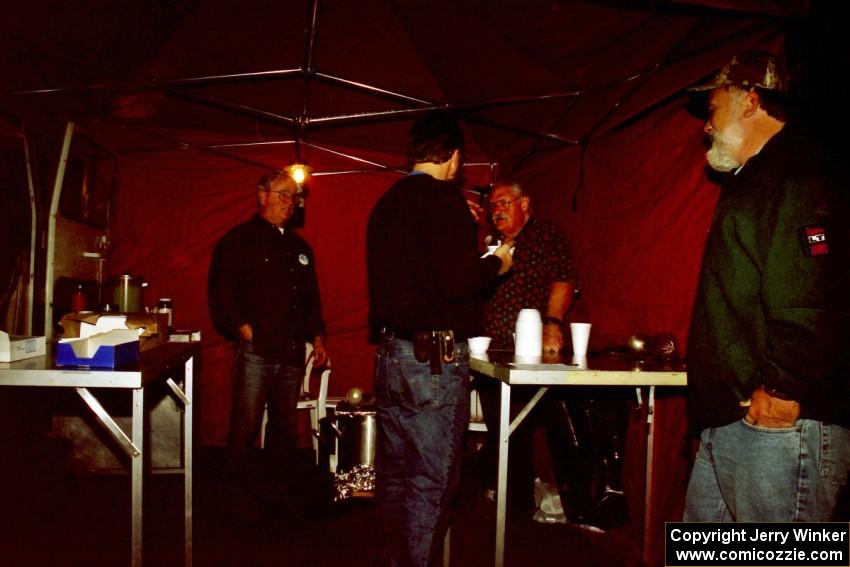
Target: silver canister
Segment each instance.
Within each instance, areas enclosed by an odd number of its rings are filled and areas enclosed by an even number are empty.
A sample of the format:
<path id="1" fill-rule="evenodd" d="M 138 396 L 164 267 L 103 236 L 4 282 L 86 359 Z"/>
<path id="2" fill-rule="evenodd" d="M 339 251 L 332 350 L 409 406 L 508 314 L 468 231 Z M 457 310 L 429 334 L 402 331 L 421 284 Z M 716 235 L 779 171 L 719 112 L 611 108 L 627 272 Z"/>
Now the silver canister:
<path id="1" fill-rule="evenodd" d="M 339 469 L 348 470 L 357 465 L 366 466 L 373 466 L 375 461 L 377 434 L 377 415 L 376 408 L 368 406 L 351 407 L 343 405 L 343 407 L 338 406 L 335 413 L 339 430 Z"/>
<path id="2" fill-rule="evenodd" d="M 124 313 L 138 313 L 144 311 L 144 302 L 143 291 L 147 284 L 142 276 L 134 276 L 126 274 L 114 277 L 110 279 L 110 284 L 112 288 L 112 302 L 118 306 L 118 311 Z"/>

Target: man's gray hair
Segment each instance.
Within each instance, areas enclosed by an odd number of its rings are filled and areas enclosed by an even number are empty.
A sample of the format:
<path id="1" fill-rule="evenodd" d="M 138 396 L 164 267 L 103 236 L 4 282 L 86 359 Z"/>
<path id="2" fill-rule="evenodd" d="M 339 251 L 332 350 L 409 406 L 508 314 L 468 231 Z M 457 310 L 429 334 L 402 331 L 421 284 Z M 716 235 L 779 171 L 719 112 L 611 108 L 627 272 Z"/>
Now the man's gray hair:
<path id="1" fill-rule="evenodd" d="M 286 170 L 279 170 L 277 171 L 269 172 L 260 178 L 258 182 L 258 191 L 270 191 L 273 186 L 277 183 L 288 179 L 291 183 L 295 184 L 295 182 Z"/>
<path id="2" fill-rule="evenodd" d="M 518 182 L 511 180 L 502 180 L 496 182 L 493 186 L 493 191 L 497 188 L 501 187 L 505 187 L 510 189 L 513 194 L 518 197 L 525 196 L 521 186 Z"/>

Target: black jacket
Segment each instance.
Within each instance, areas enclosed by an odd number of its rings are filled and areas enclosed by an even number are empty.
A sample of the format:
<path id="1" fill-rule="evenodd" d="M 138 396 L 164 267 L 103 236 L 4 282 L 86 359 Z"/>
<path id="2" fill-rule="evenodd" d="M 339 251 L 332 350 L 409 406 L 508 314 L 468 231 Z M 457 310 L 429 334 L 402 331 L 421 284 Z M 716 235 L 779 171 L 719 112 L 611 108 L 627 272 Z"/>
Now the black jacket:
<path id="1" fill-rule="evenodd" d="M 850 426 L 850 247 L 847 187 L 840 184 L 806 140 L 786 127 L 736 174 L 726 176 L 706 245 L 688 343 L 689 412 L 694 433 L 708 426 L 721 426 L 742 418 L 748 410 L 740 405 L 760 385 L 775 389 L 800 402 L 803 417 Z"/>
<path id="2" fill-rule="evenodd" d="M 291 364 L 303 364 L 305 343 L 325 334 L 313 253 L 306 241 L 289 228 L 283 233 L 256 214 L 252 219 L 237 226 L 224 235 L 216 246 L 210 267 L 208 292 L 211 313 L 218 329 L 232 340 L 238 338 L 238 328 L 247 322 L 253 327 L 253 344 L 257 353 Z"/>
<path id="3" fill-rule="evenodd" d="M 428 330 L 453 330 L 463 338 L 480 333 L 484 290 L 497 276 L 501 263 L 499 259 L 491 256 L 482 259 L 477 249 L 477 226 L 458 187 L 425 174 L 413 174 L 397 182 L 379 199 L 370 216 L 367 232 L 367 253 L 370 311 L 369 317 L 373 338 L 382 327 L 405 332 Z"/>

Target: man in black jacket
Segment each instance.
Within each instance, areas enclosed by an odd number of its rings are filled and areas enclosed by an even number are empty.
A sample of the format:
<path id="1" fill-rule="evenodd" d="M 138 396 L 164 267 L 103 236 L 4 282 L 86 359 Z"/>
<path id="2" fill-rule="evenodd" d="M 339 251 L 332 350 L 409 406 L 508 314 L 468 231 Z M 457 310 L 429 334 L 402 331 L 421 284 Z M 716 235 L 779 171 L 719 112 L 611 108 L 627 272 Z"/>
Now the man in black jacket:
<path id="1" fill-rule="evenodd" d="M 271 456 L 272 474 L 284 479 L 291 466 L 297 443 L 296 410 L 304 370 L 306 341 L 313 343 L 314 366 L 321 367 L 327 359 L 324 343 L 325 326 L 322 318 L 314 256 L 307 242 L 286 225 L 293 213 L 297 189 L 295 181 L 283 171 L 264 176 L 259 182 L 257 194 L 258 212 L 249 220 L 240 224 L 224 235 L 215 248 L 209 274 L 209 304 L 214 321 L 223 334 L 235 342 L 233 381 L 233 401 L 228 448 L 236 506 L 247 515 L 252 514 L 251 492 L 256 492 L 259 479 L 251 471 L 249 453 L 258 435 L 264 410 L 267 404 L 269 420 L 266 427 L 265 448 Z"/>
<path id="2" fill-rule="evenodd" d="M 477 248 L 477 226 L 457 185 L 452 183 L 460 167 L 464 133 L 454 119 L 437 112 L 418 120 L 410 133 L 408 155 L 413 165 L 410 175 L 394 184 L 381 198 L 370 215 L 367 234 L 367 253 L 371 328 L 380 338 L 374 384 L 378 403 L 378 452 L 376 462 L 376 492 L 386 530 L 390 565 L 427 566 L 433 558 L 445 531 L 450 502 L 458 486 L 462 436 L 468 424 L 470 399 L 467 338 L 481 331 L 482 291 L 512 264 L 508 245 L 500 247 L 493 256 L 481 258 Z"/>
<path id="3" fill-rule="evenodd" d="M 711 167 L 726 174 L 706 245 L 688 344 L 689 411 L 692 426 L 702 440 L 688 487 L 685 521 L 789 522 L 830 520 L 850 466 L 850 292 L 850 243 L 846 189 L 838 186 L 812 144 L 786 124 L 787 73 L 780 61 L 763 53 L 747 53 L 734 58 L 703 90 L 710 90 L 709 117 L 704 129 L 713 143 L 706 157 Z"/>

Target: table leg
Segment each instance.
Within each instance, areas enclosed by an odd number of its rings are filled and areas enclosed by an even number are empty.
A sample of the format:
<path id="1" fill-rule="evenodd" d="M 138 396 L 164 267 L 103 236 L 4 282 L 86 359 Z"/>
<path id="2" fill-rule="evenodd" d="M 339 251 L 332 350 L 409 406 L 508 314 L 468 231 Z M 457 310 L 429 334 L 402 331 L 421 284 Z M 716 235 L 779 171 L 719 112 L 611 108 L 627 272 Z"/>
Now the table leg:
<path id="1" fill-rule="evenodd" d="M 654 436 L 654 416 L 655 394 L 655 386 L 650 386 L 647 405 L 647 425 L 645 487 L 645 501 L 643 531 L 643 541 L 642 558 L 644 564 L 648 564 L 649 556 L 649 542 L 651 531 L 652 510 L 651 499 L 652 480 L 653 470 Z"/>
<path id="2" fill-rule="evenodd" d="M 495 552 L 494 566 L 499 567 L 504 566 L 504 544 L 506 513 L 506 493 L 509 446 L 510 399 L 511 395 L 510 385 L 500 381 L 500 415 L 498 435 L 498 467 L 496 495 L 496 519 Z"/>
<path id="3" fill-rule="evenodd" d="M 184 424 L 184 540 L 185 547 L 184 558 L 184 567 L 191 567 L 193 559 L 193 543 L 192 539 L 193 527 L 193 431 L 193 410 L 192 406 L 193 394 L 193 357 L 189 357 L 185 363 L 184 370 L 184 393 L 188 401 L 184 405 L 185 410 L 183 418 Z"/>
<path id="4" fill-rule="evenodd" d="M 106 430 L 131 459 L 140 455 L 142 448 L 133 442 L 113 419 L 106 410 L 88 389 L 83 387 L 78 387 L 74 389 L 91 410 L 99 422 L 103 425 Z"/>
<path id="5" fill-rule="evenodd" d="M 143 490 L 143 477 L 144 397 L 144 388 L 133 389 L 132 402 L 132 442 L 140 451 L 131 457 L 131 566 L 136 567 L 142 566 Z"/>

